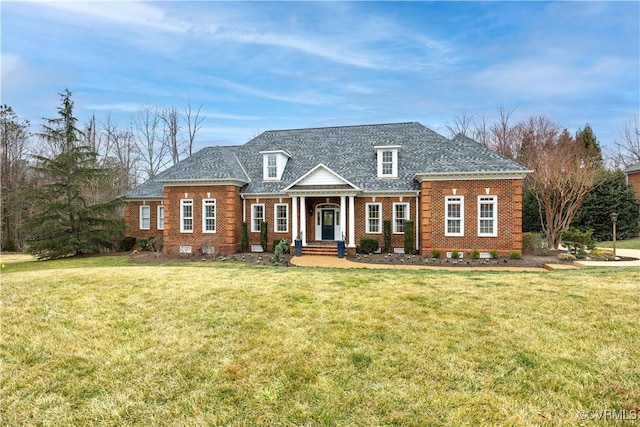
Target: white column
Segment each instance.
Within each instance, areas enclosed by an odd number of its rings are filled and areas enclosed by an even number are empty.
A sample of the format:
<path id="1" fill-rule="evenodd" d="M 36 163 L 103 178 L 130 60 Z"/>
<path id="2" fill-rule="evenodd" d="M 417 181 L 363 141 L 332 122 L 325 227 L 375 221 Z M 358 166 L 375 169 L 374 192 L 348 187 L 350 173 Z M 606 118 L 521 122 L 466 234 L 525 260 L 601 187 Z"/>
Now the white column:
<path id="1" fill-rule="evenodd" d="M 337 239 L 342 240 L 346 238 L 347 231 L 346 220 L 346 197 L 341 195 L 340 200 L 340 235 Z"/>
<path id="2" fill-rule="evenodd" d="M 291 198 L 292 210 L 292 239 L 291 243 L 292 247 L 295 243 L 294 242 L 298 237 L 298 217 L 299 217 L 297 201 L 297 197 L 293 197 Z"/>
<path id="3" fill-rule="evenodd" d="M 354 196 L 349 196 L 349 231 L 348 236 L 349 238 L 348 247 L 355 248 L 355 219 Z"/>
<path id="4" fill-rule="evenodd" d="M 302 234 L 302 245 L 305 246 L 307 245 L 306 236 L 306 197 L 301 195 L 300 200 L 300 210 L 301 214 L 300 216 L 301 220 L 300 225 L 300 230 Z"/>

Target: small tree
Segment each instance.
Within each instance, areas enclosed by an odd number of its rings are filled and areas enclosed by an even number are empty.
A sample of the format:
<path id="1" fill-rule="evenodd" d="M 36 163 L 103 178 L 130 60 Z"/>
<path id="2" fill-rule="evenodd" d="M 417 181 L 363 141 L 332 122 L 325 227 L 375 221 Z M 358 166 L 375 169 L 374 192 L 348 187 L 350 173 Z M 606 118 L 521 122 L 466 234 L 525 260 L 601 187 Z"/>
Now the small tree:
<path id="1" fill-rule="evenodd" d="M 413 254 L 415 246 L 414 223 L 413 221 L 408 221 L 408 220 L 404 222 L 404 248 L 405 254 Z"/>
<path id="2" fill-rule="evenodd" d="M 261 223 L 260 235 L 261 241 L 261 245 L 264 251 L 268 251 L 268 230 L 267 226 L 268 226 L 267 222 L 263 221 Z"/>
<path id="3" fill-rule="evenodd" d="M 538 201 L 544 231 L 552 248 L 558 248 L 561 232 L 568 229 L 584 198 L 601 179 L 601 165 L 592 149 L 576 142 L 566 130 L 560 132 L 560 127 L 543 116 L 530 118 L 520 124 L 523 138 L 520 158 L 526 166 L 534 171 L 527 177 L 528 186 Z"/>
<path id="4" fill-rule="evenodd" d="M 384 251 L 388 253 L 391 251 L 391 221 L 389 220 L 384 220 L 383 222 L 384 244 Z"/>
<path id="5" fill-rule="evenodd" d="M 241 251 L 243 252 L 247 252 L 249 248 L 248 230 L 248 226 L 246 222 L 243 221 L 241 225 Z"/>

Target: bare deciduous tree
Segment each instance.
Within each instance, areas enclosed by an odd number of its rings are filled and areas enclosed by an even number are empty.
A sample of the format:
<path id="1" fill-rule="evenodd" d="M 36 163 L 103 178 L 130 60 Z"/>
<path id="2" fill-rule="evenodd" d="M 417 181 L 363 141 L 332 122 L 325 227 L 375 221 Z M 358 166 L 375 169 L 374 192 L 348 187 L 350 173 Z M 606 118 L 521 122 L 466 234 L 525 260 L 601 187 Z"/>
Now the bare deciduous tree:
<path id="1" fill-rule="evenodd" d="M 472 137 L 471 133 L 474 126 L 474 120 L 475 114 L 470 114 L 466 112 L 460 116 L 456 115 L 454 118 L 454 123 L 452 124 L 446 123 L 445 126 L 449 132 L 452 139 L 457 135 L 462 135 L 468 137 Z"/>
<path id="2" fill-rule="evenodd" d="M 203 105 L 204 104 L 200 104 L 194 114 L 190 99 L 188 99 L 187 104 L 184 111 L 184 118 L 186 122 L 187 126 L 188 137 L 187 146 L 187 152 L 190 157 L 193 153 L 193 149 L 196 136 L 197 132 L 201 127 L 204 117 L 200 117 L 200 112 Z"/>
<path id="3" fill-rule="evenodd" d="M 176 107 L 169 107 L 163 109 L 160 114 L 160 117 L 163 123 L 163 131 L 165 144 L 167 144 L 167 150 L 170 154 L 174 166 L 180 162 L 181 147 L 181 142 L 179 139 L 179 135 L 180 129 L 178 113 Z"/>
<path id="4" fill-rule="evenodd" d="M 140 166 L 140 170 L 143 174 L 143 180 L 151 179 L 167 165 L 168 146 L 165 142 L 160 134 L 160 116 L 157 109 L 152 109 L 149 107 L 145 107 L 138 111 L 133 120 L 132 130 L 134 140 L 136 144 L 136 151 L 139 156 Z"/>
<path id="5" fill-rule="evenodd" d="M 0 212 L 2 229 L 1 236 L 3 249 L 10 238 L 18 247 L 21 247 L 22 239 L 18 231 L 22 223 L 28 207 L 27 200 L 21 192 L 24 187 L 30 185 L 30 168 L 27 158 L 28 143 L 30 135 L 28 130 L 30 123 L 26 120 L 20 120 L 10 106 L 0 105 L 0 179 L 1 183 L 0 202 L 1 208 Z"/>
<path id="6" fill-rule="evenodd" d="M 586 148 L 577 142 L 566 129 L 562 131 L 560 126 L 543 116 L 528 118 L 518 125 L 522 134 L 521 162 L 533 171 L 527 178 L 527 183 L 538 201 L 543 229 L 547 236 L 550 247 L 557 248 L 560 242 L 561 233 L 569 227 L 584 198 L 599 181 L 602 177 L 601 164 Z"/>
<path id="7" fill-rule="evenodd" d="M 617 156 L 617 162 L 622 163 L 625 167 L 640 163 L 640 119 L 637 115 L 625 122 L 620 140 L 615 142 L 618 149 Z"/>

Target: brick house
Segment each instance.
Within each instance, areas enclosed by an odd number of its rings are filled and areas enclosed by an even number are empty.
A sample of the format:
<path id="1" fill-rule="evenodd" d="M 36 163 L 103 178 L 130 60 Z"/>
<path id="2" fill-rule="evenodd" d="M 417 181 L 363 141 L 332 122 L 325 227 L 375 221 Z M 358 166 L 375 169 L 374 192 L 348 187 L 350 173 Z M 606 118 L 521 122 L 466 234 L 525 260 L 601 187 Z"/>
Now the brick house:
<path id="1" fill-rule="evenodd" d="M 448 139 L 418 123 L 387 124 L 267 131 L 241 146 L 221 146 L 205 148 L 127 193 L 125 209 L 126 235 L 142 238 L 163 234 L 165 253 L 196 253 L 200 252 L 231 253 L 240 251 L 242 221 L 248 224 L 249 243 L 255 250 L 260 244 L 260 230 L 263 221 L 267 222 L 269 247 L 276 238 L 301 239 L 304 252 L 320 245 L 335 247 L 335 240 L 345 240 L 348 253 L 354 253 L 363 237 L 376 238 L 383 245 L 383 220 L 390 220 L 392 225 L 392 248 L 404 248 L 404 222 L 409 220 L 415 223 L 415 249 L 424 256 L 434 249 L 445 251 L 496 250 L 503 254 L 522 249 L 522 182 L 528 170 L 520 164 L 495 153 L 463 135 Z"/>
<path id="2" fill-rule="evenodd" d="M 640 199 L 640 162 L 630 166 L 625 169 L 624 172 L 627 178 L 627 182 L 634 188 L 636 194 Z"/>

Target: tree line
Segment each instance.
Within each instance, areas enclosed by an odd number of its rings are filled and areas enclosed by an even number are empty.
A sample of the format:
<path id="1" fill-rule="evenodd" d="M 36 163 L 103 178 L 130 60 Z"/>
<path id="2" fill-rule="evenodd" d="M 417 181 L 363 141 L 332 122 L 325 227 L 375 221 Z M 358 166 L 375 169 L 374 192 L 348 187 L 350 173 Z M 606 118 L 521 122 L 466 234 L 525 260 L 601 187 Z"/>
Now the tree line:
<path id="1" fill-rule="evenodd" d="M 589 228 L 594 229 L 594 236 L 601 240 L 612 239 L 611 212 L 617 212 L 619 237 L 626 238 L 637 236 L 639 231 L 640 211 L 640 202 L 619 168 L 640 163 L 640 123 L 637 117 L 624 123 L 621 139 L 615 142 L 615 149 L 607 155 L 611 168 L 607 169 L 602 149 L 592 128 L 587 124 L 573 135 L 565 128 L 545 116 L 530 116 L 514 124 L 512 120 L 514 111 L 501 108 L 498 112 L 498 119 L 490 125 L 485 118 L 476 119 L 474 115 L 465 114 L 456 117 L 453 123 L 445 125 L 452 136 L 462 133 L 498 153 L 518 162 L 531 170 L 524 181 L 523 208 L 523 230 L 541 232 L 545 235 L 550 248 L 557 248 L 563 232 L 573 227 L 585 230 Z"/>
<path id="2" fill-rule="evenodd" d="M 0 154 L 2 250 L 28 250 L 46 259 L 100 251 L 106 248 L 115 247 L 124 230 L 120 198 L 126 191 L 151 178 L 169 166 L 192 154 L 197 134 L 203 123 L 201 107 L 193 108 L 189 99 L 182 110 L 172 107 L 143 107 L 131 118 L 131 126 L 121 127 L 108 116 L 100 121 L 93 114 L 81 128 L 74 114 L 71 91 L 65 90 L 60 96 L 60 105 L 54 118 L 45 118 L 38 132 L 32 132 L 30 123 L 20 118 L 10 106 L 0 105 Z M 458 116 L 447 127 L 452 136 L 462 134 L 500 154 L 521 163 L 532 171 L 526 178 L 523 199 L 523 231 L 539 231 L 545 234 L 551 247 L 558 247 L 562 231 L 572 227 L 593 228 L 598 239 L 610 238 L 609 213 L 618 212 L 618 229 L 622 237 L 638 236 L 640 203 L 618 168 L 640 162 L 640 123 L 637 117 L 625 123 L 620 141 L 616 141 L 617 152 L 608 155 L 610 167 L 606 168 L 601 147 L 589 124 L 572 135 L 569 131 L 545 116 L 532 116 L 512 124 L 513 110 L 498 110 L 498 119 L 493 123 L 468 115 Z"/>
<path id="3" fill-rule="evenodd" d="M 60 223 L 71 221 L 78 224 L 79 213 L 73 209 L 104 209 L 101 213 L 87 222 L 97 222 L 110 216 L 121 217 L 121 209 L 115 201 L 127 191 L 147 180 L 169 166 L 192 154 L 198 133 L 203 124 L 202 105 L 193 107 L 189 98 L 181 110 L 176 107 L 141 107 L 131 118 L 130 125 L 125 127 L 118 124 L 108 115 L 102 121 L 92 114 L 82 126 L 77 123 L 71 91 L 66 90 L 60 95 L 60 105 L 54 118 L 44 118 L 42 124 L 34 131 L 29 121 L 20 118 L 10 105 L 0 105 L 0 114 L 1 242 L 2 250 L 23 250 L 28 240 L 31 248 L 39 246 L 33 243 L 40 238 L 45 228 L 38 230 L 32 218 L 38 218 L 53 231 L 54 213 L 52 207 L 57 204 L 65 213 L 58 212 Z M 78 235 L 76 225 L 61 225 L 67 234 Z M 114 212 L 110 215 L 104 210 L 108 206 Z M 76 235 L 75 240 L 87 242 Z M 80 253 L 67 248 L 68 253 Z"/>

